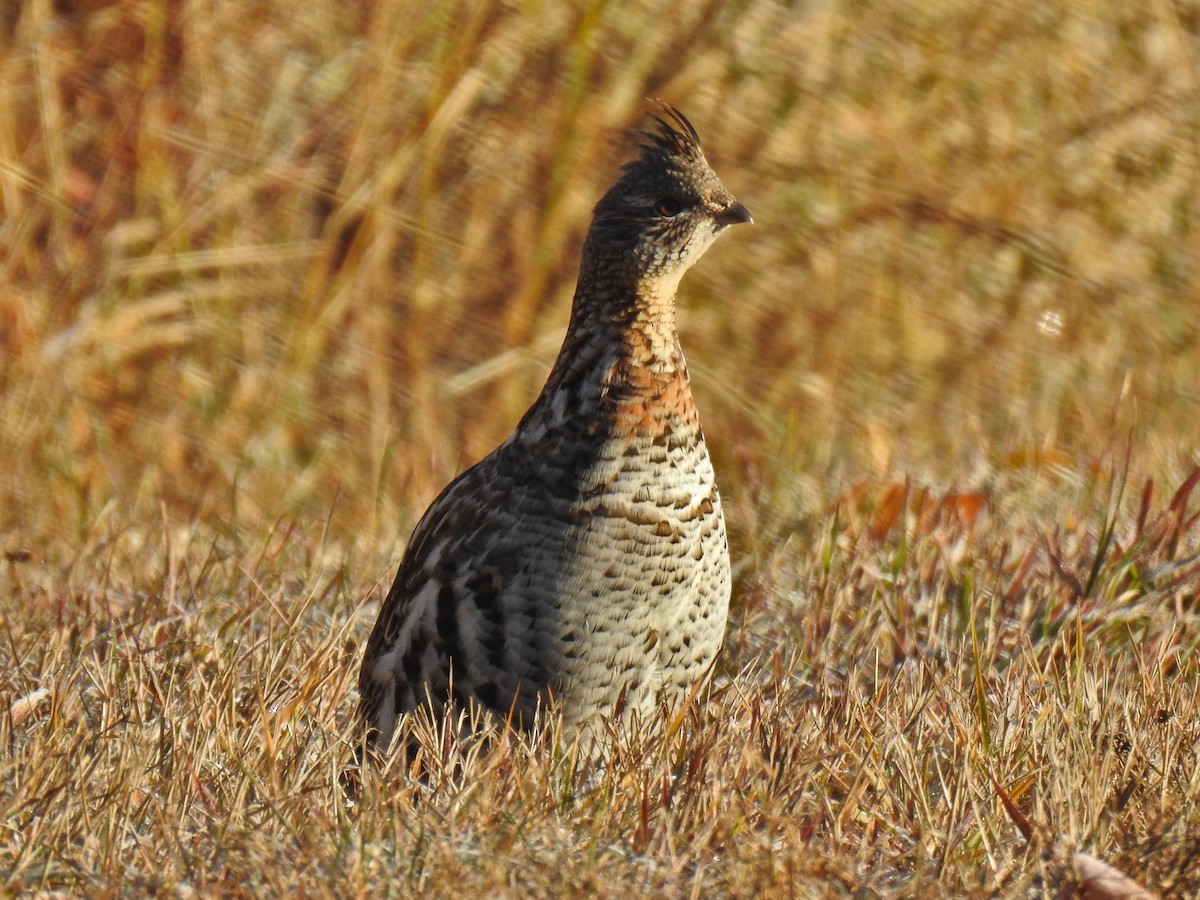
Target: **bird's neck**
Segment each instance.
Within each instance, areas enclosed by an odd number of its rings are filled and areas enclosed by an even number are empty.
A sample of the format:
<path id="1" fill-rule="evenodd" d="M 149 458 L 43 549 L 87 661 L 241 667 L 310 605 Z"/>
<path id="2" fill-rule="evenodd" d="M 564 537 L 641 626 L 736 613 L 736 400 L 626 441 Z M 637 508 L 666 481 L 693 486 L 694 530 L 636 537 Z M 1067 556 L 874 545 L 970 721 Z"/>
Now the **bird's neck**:
<path id="1" fill-rule="evenodd" d="M 614 258 L 594 247 L 589 240 L 585 246 L 566 339 L 558 363 L 570 363 L 570 358 L 575 356 L 617 358 L 660 369 L 682 364 L 675 318 L 675 300 L 679 277 L 649 276 L 639 273 L 626 251 Z"/>
<path id="2" fill-rule="evenodd" d="M 675 284 L 662 279 L 581 278 L 574 297 L 566 339 L 554 369 L 568 371 L 584 365 L 592 369 L 591 376 L 610 386 L 629 370 L 644 369 L 665 374 L 683 370 L 684 364 L 675 319 Z"/>
<path id="3" fill-rule="evenodd" d="M 675 324 L 675 285 L 663 282 L 580 279 L 564 343 L 541 395 L 525 419 L 531 429 L 545 433 L 572 422 L 598 418 L 611 435 L 653 437 L 686 429 L 698 430 L 687 371 Z"/>

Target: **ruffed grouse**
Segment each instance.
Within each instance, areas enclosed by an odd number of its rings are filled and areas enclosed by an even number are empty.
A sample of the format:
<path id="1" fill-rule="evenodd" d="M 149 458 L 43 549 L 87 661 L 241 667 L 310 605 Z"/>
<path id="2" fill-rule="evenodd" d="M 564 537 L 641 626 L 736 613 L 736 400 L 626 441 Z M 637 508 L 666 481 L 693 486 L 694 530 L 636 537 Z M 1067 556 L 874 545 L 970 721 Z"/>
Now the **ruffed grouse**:
<path id="1" fill-rule="evenodd" d="M 654 132 L 640 132 L 639 155 L 597 205 L 586 240 L 566 338 L 542 393 L 507 440 L 445 488 L 418 523 L 366 647 L 360 674 L 361 712 L 371 744 L 388 746 L 399 715 L 427 703 L 436 718 L 473 703 L 525 728 L 550 704 L 570 726 L 620 708 L 651 712 L 660 694 L 679 699 L 705 675 L 724 636 L 731 582 L 726 534 L 717 490 L 675 325 L 675 292 L 681 277 L 728 225 L 753 221 L 748 210 L 727 191 L 703 157 L 697 132 L 681 113 L 662 103 Z"/>

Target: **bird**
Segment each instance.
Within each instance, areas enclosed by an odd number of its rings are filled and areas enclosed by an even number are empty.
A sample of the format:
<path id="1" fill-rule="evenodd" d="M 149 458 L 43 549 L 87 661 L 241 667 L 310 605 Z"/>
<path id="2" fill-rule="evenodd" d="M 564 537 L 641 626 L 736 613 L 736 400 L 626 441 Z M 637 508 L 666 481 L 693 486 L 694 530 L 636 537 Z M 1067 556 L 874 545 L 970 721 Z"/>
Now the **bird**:
<path id="1" fill-rule="evenodd" d="M 543 389 L 506 441 L 447 485 L 417 523 L 365 647 L 359 675 L 359 715 L 367 748 L 387 750 L 401 716 L 424 708 L 442 724 L 454 710 L 472 709 L 527 731 L 550 709 L 576 730 L 605 715 L 650 714 L 664 701 L 678 707 L 708 675 L 723 640 L 731 591 L 730 559 L 721 503 L 676 327 L 676 290 L 682 276 L 729 226 L 754 220 L 721 182 L 702 153 L 698 132 L 680 111 L 659 100 L 649 128 L 635 131 L 636 154 L 596 205 L 583 247 L 566 336 Z"/>

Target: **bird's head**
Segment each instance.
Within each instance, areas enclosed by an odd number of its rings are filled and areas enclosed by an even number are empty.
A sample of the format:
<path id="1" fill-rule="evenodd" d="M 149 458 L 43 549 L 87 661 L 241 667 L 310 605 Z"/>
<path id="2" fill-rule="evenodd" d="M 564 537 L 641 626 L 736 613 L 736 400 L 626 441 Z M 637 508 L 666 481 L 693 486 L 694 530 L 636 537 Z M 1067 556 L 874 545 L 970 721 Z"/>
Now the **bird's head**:
<path id="1" fill-rule="evenodd" d="M 753 222 L 750 212 L 730 194 L 710 167 L 701 150 L 699 136 L 689 121 L 678 111 L 660 101 L 662 116 L 655 116 L 656 130 L 640 132 L 639 156 L 622 167 L 622 176 L 596 205 L 588 239 L 592 252 L 608 261 L 620 259 L 640 282 L 662 281 L 672 286 L 728 225 Z"/>

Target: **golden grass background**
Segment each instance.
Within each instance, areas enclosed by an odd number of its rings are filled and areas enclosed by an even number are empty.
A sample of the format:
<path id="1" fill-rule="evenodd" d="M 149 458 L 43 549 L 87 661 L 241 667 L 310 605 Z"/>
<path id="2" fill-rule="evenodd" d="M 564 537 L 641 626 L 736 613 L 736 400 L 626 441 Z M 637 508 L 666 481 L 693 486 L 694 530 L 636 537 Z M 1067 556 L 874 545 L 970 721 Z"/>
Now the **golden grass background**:
<path id="1" fill-rule="evenodd" d="M 1200 364 L 1196 207 L 1200 192 L 1200 5 L 1191 1 L 706 3 L 120 2 L 27 0 L 0 11 L 0 676 L 1 873 L 6 891 L 452 894 L 462 886 L 495 893 L 906 895 L 1051 895 L 1076 883 L 1068 845 L 1100 854 L 1166 896 L 1200 891 L 1196 525 Z M 726 503 L 738 580 L 727 651 L 712 696 L 667 740 L 625 735 L 609 769 L 574 768 L 569 751 L 512 748 L 471 764 L 433 799 L 393 778 L 348 812 L 337 791 L 359 649 L 409 529 L 443 483 L 503 439 L 537 391 L 559 344 L 590 209 L 628 153 L 624 131 L 644 122 L 646 97 L 665 97 L 694 120 L 714 167 L 758 223 L 725 236 L 682 284 L 681 334 Z M 1004 808 L 992 777 L 1038 830 L 1027 843 Z"/>

